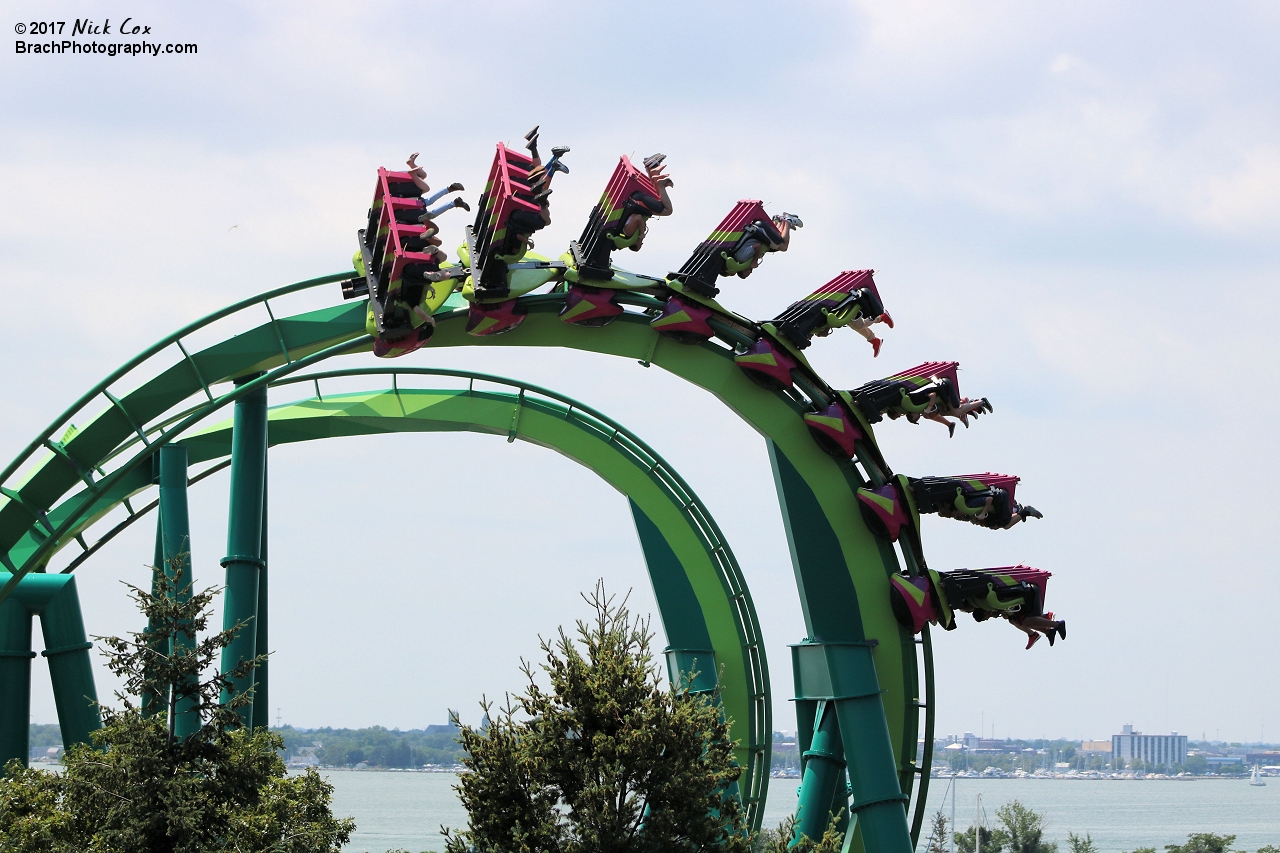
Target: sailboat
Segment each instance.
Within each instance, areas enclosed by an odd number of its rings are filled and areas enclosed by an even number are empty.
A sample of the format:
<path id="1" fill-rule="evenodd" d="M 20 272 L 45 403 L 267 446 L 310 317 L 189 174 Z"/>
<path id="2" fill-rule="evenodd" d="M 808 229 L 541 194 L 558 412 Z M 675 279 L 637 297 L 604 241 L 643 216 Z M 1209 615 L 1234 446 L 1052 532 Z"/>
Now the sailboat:
<path id="1" fill-rule="evenodd" d="M 1266 786 L 1267 783 L 1260 778 L 1259 771 L 1259 767 L 1256 763 L 1253 768 L 1251 779 L 1249 784 L 1252 786 Z"/>

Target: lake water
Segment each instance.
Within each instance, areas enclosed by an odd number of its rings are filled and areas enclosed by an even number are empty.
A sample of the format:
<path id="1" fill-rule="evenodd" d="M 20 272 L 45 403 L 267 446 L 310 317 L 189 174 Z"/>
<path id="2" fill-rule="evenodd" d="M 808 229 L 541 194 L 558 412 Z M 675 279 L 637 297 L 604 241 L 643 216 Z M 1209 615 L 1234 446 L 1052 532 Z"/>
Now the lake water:
<path id="1" fill-rule="evenodd" d="M 1015 799 L 1048 816 L 1049 839 L 1059 841 L 1061 853 L 1066 853 L 1066 832 L 1090 833 L 1102 853 L 1119 853 L 1150 845 L 1161 851 L 1164 844 L 1181 843 L 1189 833 L 1202 831 L 1238 835 L 1233 849 L 1253 852 L 1265 844 L 1280 845 L 1280 779 L 1271 778 L 1267 787 L 1251 787 L 1246 780 L 1138 781 L 1031 779 L 957 779 L 956 822 L 963 828 L 973 823 L 979 793 L 987 824 L 993 823 L 998 806 Z M 381 853 L 398 847 L 413 852 L 443 850 L 439 826 L 465 827 L 466 815 L 452 789 L 456 777 L 446 773 L 323 771 L 334 786 L 334 811 L 340 816 L 356 818 L 358 828 L 347 850 L 351 853 Z M 794 807 L 798 780 L 772 779 L 764 826 L 776 826 Z M 932 779 L 929 800 L 930 812 L 942 807 L 949 779 Z M 948 798 L 944 811 L 949 817 L 951 808 Z"/>

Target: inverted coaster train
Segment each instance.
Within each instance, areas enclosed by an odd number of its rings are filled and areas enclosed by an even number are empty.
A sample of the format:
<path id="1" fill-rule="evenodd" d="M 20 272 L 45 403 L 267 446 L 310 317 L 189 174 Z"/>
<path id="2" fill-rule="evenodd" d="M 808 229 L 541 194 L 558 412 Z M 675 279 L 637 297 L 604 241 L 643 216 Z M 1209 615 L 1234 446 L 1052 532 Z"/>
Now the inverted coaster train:
<path id="1" fill-rule="evenodd" d="M 41 613 L 50 660 L 66 660 L 58 708 L 67 741 L 83 740 L 94 721 L 77 698 L 93 694 L 82 624 L 63 618 L 43 610 L 58 591 L 34 586 L 64 545 L 80 545 L 64 577 L 139 516 L 129 499 L 160 486 L 157 564 L 182 552 L 186 486 L 230 464 L 232 471 L 225 621 L 255 620 L 223 662 L 227 668 L 267 647 L 265 485 L 267 444 L 389 430 L 470 429 L 495 433 L 506 416 L 509 437 L 532 440 L 537 418 L 524 390 L 510 400 L 467 394 L 445 428 L 406 400 L 424 401 L 396 386 L 366 399 L 321 394 L 320 380 L 342 371 L 304 372 L 330 357 L 372 350 L 378 357 L 400 357 L 426 346 L 555 346 L 620 356 L 663 368 L 713 393 L 767 440 L 808 634 L 792 651 L 802 772 L 798 829 L 819 836 L 833 813 L 851 830 L 851 848 L 906 851 L 919 839 L 934 738 L 930 623 L 953 629 L 957 610 L 1005 618 L 1035 639 L 1065 637 L 1065 624 L 1043 609 L 1048 573 L 1027 567 L 936 572 L 925 564 L 918 516 L 931 512 L 999 530 L 1041 514 L 1013 500 L 1018 478 L 994 474 L 912 478 L 893 473 L 876 444 L 872 426 L 886 417 L 956 423 L 992 410 L 987 400 L 961 398 L 955 362 L 928 362 L 846 392 L 829 387 L 804 356 L 813 339 L 847 325 L 881 351 L 873 324 L 892 326 L 870 269 L 843 272 L 769 321 L 756 323 L 717 303 L 722 278 L 747 278 L 768 254 L 786 251 L 801 219 L 789 213 L 770 218 L 759 201 L 740 201 L 678 271 L 659 279 L 614 267 L 612 252 L 641 249 L 650 218 L 673 212 L 660 154 L 639 169 L 622 157 L 580 237 L 556 261 L 532 253 L 532 235 L 550 222 L 550 185 L 568 148 L 541 162 L 534 129 L 526 156 L 501 144 L 455 264 L 444 254 L 436 218 L 461 200 L 430 207 L 459 184 L 433 195 L 413 157 L 406 172 L 379 170 L 374 201 L 360 235 L 355 270 L 269 292 L 224 309 L 165 338 L 116 371 L 64 413 L 0 474 L 0 564 L 0 749 L 16 738 L 23 672 L 29 685 L 31 614 Z M 644 544 L 669 641 L 671 674 L 715 662 L 731 717 L 746 716 L 743 796 L 758 827 L 767 776 L 760 760 L 768 754 L 767 677 L 748 592 L 722 561 L 712 575 L 727 604 L 716 604 L 689 557 L 675 560 L 699 604 L 683 616 L 664 606 L 655 565 L 680 534 L 674 516 Z M 266 306 L 268 322 L 213 346 L 189 352 L 183 341 L 217 319 Z M 273 299 L 339 280 L 349 304 L 284 317 L 270 311 Z M 723 618 L 742 649 L 713 640 L 700 652 L 673 636 Z M 314 381 L 316 399 L 267 411 L 266 388 Z M 245 723 L 266 724 L 266 672 L 255 677 L 255 704 Z M 729 553 L 710 525 L 693 525 L 708 554 Z M 237 410 L 234 425 L 190 431 L 229 404 Z M 118 507 L 126 517 L 90 545 L 84 535 Z M 144 372 L 151 376 L 127 393 L 111 393 Z M 187 466 L 209 461 L 212 467 L 186 476 Z M 375 398 L 395 401 L 373 416 Z M 686 501 L 681 513 L 709 516 Z"/>

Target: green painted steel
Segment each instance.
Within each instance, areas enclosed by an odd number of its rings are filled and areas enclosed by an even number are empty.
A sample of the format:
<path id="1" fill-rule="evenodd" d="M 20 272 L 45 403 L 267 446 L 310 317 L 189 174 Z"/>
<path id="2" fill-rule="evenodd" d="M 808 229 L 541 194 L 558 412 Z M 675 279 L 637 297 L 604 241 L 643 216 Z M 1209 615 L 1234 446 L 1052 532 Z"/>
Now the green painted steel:
<path id="1" fill-rule="evenodd" d="M 192 566 L 189 513 L 187 499 L 188 477 L 187 449 L 178 443 L 163 446 L 157 455 L 159 471 L 158 484 L 159 499 L 158 516 L 162 553 L 155 567 L 163 570 L 171 580 L 177 578 L 179 568 L 182 575 L 173 594 L 180 600 L 190 599 L 192 578 Z M 180 698 L 172 697 L 164 710 L 174 715 L 174 734 L 180 738 L 196 732 L 200 725 L 199 713 L 194 696 Z M 194 630 L 177 634 L 173 642 L 174 652 L 192 648 L 195 643 Z"/>
<path id="2" fill-rule="evenodd" d="M 728 715 L 747 730 L 737 754 L 746 771 L 740 790 L 754 825 L 758 827 L 767 786 L 772 726 L 767 666 L 754 609 L 735 559 L 709 512 L 680 476 L 639 438 L 594 409 L 536 386 L 480 374 L 447 371 L 379 368 L 290 377 L 279 384 L 316 384 L 333 376 L 382 375 L 394 387 L 360 395 L 329 396 L 270 410 L 268 433 L 270 445 L 336 436 L 406 431 L 478 431 L 541 444 L 590 467 L 628 496 L 647 559 L 657 571 L 654 583 L 676 673 L 693 665 L 700 673 L 697 688 L 722 667 L 721 698 Z M 213 471 L 225 466 L 216 460 L 232 452 L 234 421 L 186 436 L 178 445 L 188 452 L 192 466 L 214 461 Z M 466 389 L 433 391 L 396 390 L 396 375 L 408 373 L 458 377 L 471 383 Z M 143 491 L 151 482 L 139 473 L 120 481 L 131 497 Z M 470 387 L 475 382 L 512 385 L 517 393 L 482 392 Z M 89 515 L 101 515 L 101 507 L 90 507 Z M 62 510 L 56 507 L 52 517 L 62 519 Z M 79 506 L 76 495 L 66 503 Z"/>
<path id="3" fill-rule="evenodd" d="M 234 425 L 230 438 L 231 474 L 227 554 L 220 563 L 227 570 L 223 598 L 224 613 L 223 630 L 244 626 L 222 651 L 221 670 L 227 676 L 237 667 L 257 657 L 259 582 L 263 565 L 262 552 L 268 438 L 267 433 L 267 386 L 261 385 L 235 402 Z M 230 678 L 222 696 L 223 702 L 252 689 L 254 677 L 250 674 Z M 251 702 L 240 709 L 240 718 L 245 725 L 253 725 L 253 706 Z"/>
<path id="4" fill-rule="evenodd" d="M 0 603 L 0 696 L 3 700 L 0 704 L 0 762 L 6 763 L 16 757 L 25 763 L 29 756 L 31 660 L 37 655 L 32 649 L 32 619 L 30 611 L 13 596 Z"/>
<path id="5" fill-rule="evenodd" d="M 269 651 L 268 612 L 269 608 L 268 595 L 268 523 L 267 474 L 264 470 L 264 482 L 262 504 L 261 541 L 259 556 L 261 560 L 258 584 L 258 596 L 255 621 L 256 634 L 255 647 L 261 655 Z M 254 696 L 252 727 L 270 727 L 269 682 L 269 659 L 263 659 L 255 669 L 253 681 Z"/>
<path id="6" fill-rule="evenodd" d="M 825 642 L 844 636 L 879 641 L 861 660 L 841 664 L 867 669 L 881 687 L 880 698 L 837 713 L 840 719 L 871 721 L 869 741 L 861 732 L 843 741 L 850 768 L 857 814 L 855 848 L 865 841 L 875 850 L 903 851 L 911 846 L 902 799 L 919 769 L 915 764 L 919 709 L 915 646 L 893 619 L 888 603 L 888 574 L 898 567 L 895 552 L 874 540 L 860 519 L 851 484 L 886 477 L 870 434 L 855 463 L 841 463 L 822 453 L 808 435 L 800 416 L 801 404 L 785 394 L 763 390 L 748 380 L 734 364 L 732 350 L 714 341 L 686 347 L 661 337 L 650 328 L 648 315 L 631 310 L 603 329 L 571 326 L 558 320 L 563 293 L 521 298 L 529 313 L 521 328 L 500 336 L 473 338 L 463 333 L 465 310 L 441 314 L 430 348 L 457 346 L 556 346 L 618 356 L 661 367 L 713 393 L 768 440 L 773 459 L 784 458 L 816 502 L 821 518 L 834 534 L 820 550 L 830 552 L 834 540 L 840 557 L 837 565 L 812 566 L 812 547 L 792 548 L 810 639 Z M 184 356 L 122 398 L 106 398 L 107 389 L 128 371 L 120 370 L 63 415 L 0 475 L 6 502 L 0 505 L 0 560 L 22 573 L 42 564 L 69 542 L 107 496 L 124 488 L 124 470 L 167 438 L 151 431 L 168 422 L 179 432 L 196 419 L 189 398 L 202 394 L 210 399 L 200 410 L 227 403 L 234 395 L 213 396 L 212 385 L 259 370 L 268 370 L 271 382 L 331 355 L 370 348 L 363 334 L 364 303 L 337 306 L 269 322 L 206 350 Z M 58 452 L 41 461 L 34 455 L 91 402 L 104 399 L 110 404 Z M 56 501 L 103 465 L 93 493 L 81 495 L 80 506 L 58 505 Z M 618 300 L 630 309 L 655 310 L 660 302 L 629 294 Z M 219 313 L 223 316 L 279 296 L 278 290 Z M 199 322 L 165 341 L 172 344 L 201 326 Z M 127 368 L 158 354 L 155 346 Z M 14 477 L 25 465 L 29 470 L 20 483 Z M 48 511 L 56 504 L 64 510 L 58 518 Z M 333 281 L 352 275 L 348 272 L 326 278 Z M 144 435 L 151 444 L 135 450 Z M 888 757 L 881 733 L 888 731 Z M 319 280 L 292 287 L 318 286 Z M 792 515 L 787 529 L 798 526 Z"/>
<path id="7" fill-rule="evenodd" d="M 0 714 L 0 766 L 15 758 L 27 763 L 29 746 L 30 662 L 35 655 L 31 648 L 32 617 L 39 614 L 45 648 L 41 655 L 47 659 L 64 746 L 89 742 L 90 733 L 101 727 L 89 653 L 92 644 L 87 640 L 73 576 L 33 573 L 22 579 L 10 597 L 0 604 L 0 689 L 5 699 Z M 0 581 L 10 581 L 9 573 L 0 571 Z"/>
<path id="8" fill-rule="evenodd" d="M 356 394 L 330 395 L 270 409 L 268 433 L 270 446 L 324 438 L 402 432 L 481 432 L 542 445 L 585 466 L 628 497 L 649 568 L 669 645 L 668 660 L 676 677 L 694 667 L 699 673 L 694 689 L 715 687 L 715 673 L 721 672 L 720 692 L 727 715 L 746 729 L 736 755 L 745 772 L 741 790 L 750 815 L 758 827 L 766 787 L 771 738 L 771 717 L 767 670 L 753 606 L 730 549 L 705 508 L 679 476 L 643 442 L 597 412 L 546 390 L 522 383 L 518 394 L 483 391 L 471 387 L 455 390 L 388 389 Z M 234 429 L 224 423 L 182 438 L 194 464 L 220 459 L 228 453 Z M 339 375 L 358 375 L 365 371 L 340 371 L 294 379 L 301 384 Z M 509 381 L 479 374 L 464 374 L 491 383 Z M 414 373 L 384 369 L 375 373 Z M 421 371 L 438 375 L 448 371 Z"/>

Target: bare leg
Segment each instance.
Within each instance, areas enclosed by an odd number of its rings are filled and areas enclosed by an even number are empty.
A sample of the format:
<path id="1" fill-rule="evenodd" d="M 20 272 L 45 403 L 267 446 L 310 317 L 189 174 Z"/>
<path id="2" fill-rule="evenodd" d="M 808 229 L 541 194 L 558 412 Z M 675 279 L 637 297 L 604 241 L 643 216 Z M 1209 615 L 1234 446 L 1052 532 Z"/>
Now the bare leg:
<path id="1" fill-rule="evenodd" d="M 925 414 L 924 417 L 928 419 L 942 424 L 948 428 L 950 437 L 954 436 L 955 423 L 940 415 L 935 413 Z"/>

